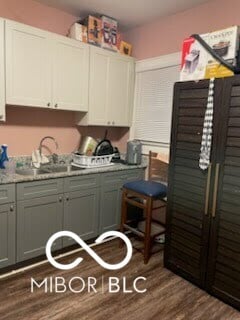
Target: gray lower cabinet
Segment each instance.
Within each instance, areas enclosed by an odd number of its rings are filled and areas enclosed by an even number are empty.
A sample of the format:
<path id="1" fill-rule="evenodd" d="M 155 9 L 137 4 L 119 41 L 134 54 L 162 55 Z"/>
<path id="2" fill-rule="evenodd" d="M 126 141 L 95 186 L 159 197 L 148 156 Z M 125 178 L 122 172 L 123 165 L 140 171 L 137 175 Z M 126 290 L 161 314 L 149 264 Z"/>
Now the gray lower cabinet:
<path id="1" fill-rule="evenodd" d="M 121 184 L 110 184 L 101 188 L 101 197 L 100 218 L 100 233 L 102 233 L 108 231 L 115 230 L 119 228 L 120 221 L 121 197 Z"/>
<path id="2" fill-rule="evenodd" d="M 15 246 L 16 248 L 16 220 L 15 197 L 15 184 L 0 185 L 0 268 L 3 268 L 15 263 L 16 255 Z"/>
<path id="3" fill-rule="evenodd" d="M 51 235 L 58 231 L 65 230 L 72 231 L 80 236 L 85 240 L 93 238 L 106 231 L 118 229 L 120 221 L 121 211 L 121 186 L 127 181 L 142 179 L 144 174 L 144 169 L 135 169 L 131 170 L 94 174 L 55 179 L 51 179 L 5 185 L 0 185 L 0 268 L 4 267 L 45 254 L 45 250 L 46 244 Z M 75 243 L 72 239 L 63 238 L 57 240 L 54 244 L 52 249 L 57 250 Z"/>
<path id="4" fill-rule="evenodd" d="M 63 226 L 64 230 L 72 231 L 73 232 L 80 236 L 83 240 L 87 240 L 96 237 L 98 234 L 98 228 L 99 224 L 98 220 L 99 214 L 98 215 L 99 207 L 99 188 L 91 188 L 84 190 L 76 191 L 65 194 L 64 209 L 64 219 Z M 63 238 L 63 247 L 75 244 L 75 241 L 70 238 Z"/>
<path id="5" fill-rule="evenodd" d="M 15 203 L 11 203 L 7 204 L 4 204 L 0 205 L 0 268 L 6 267 L 10 265 L 15 263 L 15 244 L 16 224 L 15 219 L 16 221 Z"/>
<path id="6" fill-rule="evenodd" d="M 45 247 L 50 236 L 58 231 L 62 230 L 63 210 L 63 195 L 51 195 L 42 197 L 18 201 L 17 206 L 17 262 L 23 261 L 38 256 L 45 254 Z M 62 239 L 58 239 L 54 244 L 52 248 L 53 250 L 62 249 Z"/>
<path id="7" fill-rule="evenodd" d="M 144 169 L 135 169 L 128 172 L 114 172 L 103 174 L 101 178 L 101 190 L 100 213 L 100 221 L 99 232 L 101 233 L 112 230 L 115 230 L 119 228 L 121 216 L 121 189 L 124 183 L 127 182 L 143 179 L 144 175 Z"/>

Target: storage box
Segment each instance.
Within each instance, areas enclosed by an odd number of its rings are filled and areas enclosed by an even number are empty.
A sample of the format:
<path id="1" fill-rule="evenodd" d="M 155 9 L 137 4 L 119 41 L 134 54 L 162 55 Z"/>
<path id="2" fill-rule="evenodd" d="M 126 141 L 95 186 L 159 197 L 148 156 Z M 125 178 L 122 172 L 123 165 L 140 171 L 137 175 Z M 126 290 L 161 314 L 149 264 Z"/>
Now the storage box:
<path id="1" fill-rule="evenodd" d="M 88 42 L 87 26 L 81 25 L 83 24 L 75 23 L 71 26 L 69 33 L 69 37 L 86 43 Z"/>
<path id="2" fill-rule="evenodd" d="M 89 16 L 82 21 L 82 22 L 88 29 L 88 42 L 95 45 L 100 46 L 101 46 L 102 40 L 102 21 L 101 19 L 94 16 L 89 15 Z"/>
<path id="3" fill-rule="evenodd" d="M 209 52 L 195 39 L 190 37 L 190 38 L 184 40 L 182 50 L 182 57 L 181 66 L 180 81 L 207 79 L 214 77 L 219 78 L 223 77 L 232 76 L 233 72 L 228 69 L 215 60 Z M 237 62 L 237 58 L 239 53 L 239 42 L 240 30 L 238 26 L 234 26 L 226 29 L 217 31 L 210 33 L 200 35 L 207 44 L 220 56 L 229 63 L 236 67 Z"/>
<path id="4" fill-rule="evenodd" d="M 124 41 L 121 41 L 120 48 L 120 53 L 130 56 L 131 56 L 132 50 L 132 45 Z"/>
<path id="5" fill-rule="evenodd" d="M 239 51 L 239 45 L 240 29 L 237 25 L 233 27 L 229 28 L 215 32 L 209 33 L 208 42 L 209 46 L 220 56 L 230 64 L 236 67 Z M 223 66 L 217 61 L 209 54 L 208 57 L 208 63 L 206 69 L 205 78 L 217 77 L 216 78 L 231 76 L 235 74 L 227 68 Z"/>
<path id="6" fill-rule="evenodd" d="M 117 27 L 118 25 L 116 20 L 112 18 L 105 16 L 103 16 L 101 17 L 102 21 L 102 47 L 108 49 L 115 51 L 117 51 Z"/>

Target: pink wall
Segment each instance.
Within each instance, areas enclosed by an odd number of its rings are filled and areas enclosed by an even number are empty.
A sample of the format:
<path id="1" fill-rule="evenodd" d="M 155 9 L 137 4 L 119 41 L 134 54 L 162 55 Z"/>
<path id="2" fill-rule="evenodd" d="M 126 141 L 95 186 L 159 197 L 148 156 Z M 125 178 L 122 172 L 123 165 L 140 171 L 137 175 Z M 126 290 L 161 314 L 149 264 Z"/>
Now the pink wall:
<path id="1" fill-rule="evenodd" d="M 9 144 L 9 155 L 27 155 L 31 154 L 32 150 L 37 148 L 42 137 L 46 135 L 51 135 L 55 137 L 59 143 L 59 153 L 68 153 L 74 151 L 78 146 L 80 140 L 81 134 L 90 134 L 96 138 L 104 136 L 104 128 L 97 128 L 93 127 L 89 128 L 79 127 L 75 126 L 74 117 L 73 112 L 43 110 L 41 109 L 7 106 L 7 122 L 4 124 L 0 124 L 0 144 L 5 143 Z M 64 12 L 41 4 L 32 0 L 0 0 L 0 16 L 37 27 L 60 34 L 66 35 L 71 24 L 78 18 Z M 119 146 L 122 151 L 124 151 L 127 138 L 128 138 L 128 130 L 117 128 L 110 128 L 108 138 L 112 140 L 113 144 Z M 48 144 L 51 146 L 51 142 Z"/>
<path id="2" fill-rule="evenodd" d="M 0 143 L 8 143 L 10 155 L 26 155 L 31 154 L 32 150 L 38 148 L 41 138 L 47 135 L 51 135 L 55 137 L 59 145 L 58 153 L 69 153 L 76 150 L 79 145 L 81 135 L 90 135 L 96 138 L 103 138 L 106 127 L 78 127 L 74 125 L 75 121 L 75 116 L 73 112 L 69 112 L 52 110 L 46 110 L 38 108 L 30 108 L 15 106 L 7 106 L 7 122 L 4 124 L 0 124 Z M 128 137 L 128 129 L 124 128 L 108 128 L 108 138 L 112 141 L 113 145 L 117 145 L 121 150 L 125 151 L 125 144 Z M 56 151 L 53 143 L 50 141 L 46 143 L 52 151 Z"/>
<path id="3" fill-rule="evenodd" d="M 213 0 L 202 5 L 175 15 L 159 19 L 149 24 L 134 29 L 124 34 L 125 39 L 133 44 L 133 55 L 138 59 L 144 59 L 166 54 L 176 52 L 181 50 L 182 40 L 190 35 L 194 33 L 203 33 L 231 26 L 232 25 L 240 25 L 240 0 Z"/>

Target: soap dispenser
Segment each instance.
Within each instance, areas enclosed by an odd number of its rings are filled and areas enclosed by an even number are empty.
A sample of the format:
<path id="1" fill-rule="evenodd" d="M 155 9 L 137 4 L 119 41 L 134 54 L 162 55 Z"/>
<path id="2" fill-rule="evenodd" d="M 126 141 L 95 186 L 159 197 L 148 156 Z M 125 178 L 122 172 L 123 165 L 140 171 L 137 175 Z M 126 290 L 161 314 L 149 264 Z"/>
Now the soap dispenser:
<path id="1" fill-rule="evenodd" d="M 9 159 L 7 153 L 7 147 L 9 147 L 5 144 L 3 144 L 2 147 L 0 158 L 0 167 L 1 169 L 5 169 L 5 162 L 8 161 L 9 161 Z"/>

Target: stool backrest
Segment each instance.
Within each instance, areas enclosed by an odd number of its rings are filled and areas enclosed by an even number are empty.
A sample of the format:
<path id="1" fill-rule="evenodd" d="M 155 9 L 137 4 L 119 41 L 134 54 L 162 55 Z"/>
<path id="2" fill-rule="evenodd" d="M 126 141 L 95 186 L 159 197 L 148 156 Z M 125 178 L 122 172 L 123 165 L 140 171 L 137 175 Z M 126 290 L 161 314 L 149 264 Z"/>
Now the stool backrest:
<path id="1" fill-rule="evenodd" d="M 149 164 L 148 179 L 154 181 L 163 182 L 167 182 L 168 178 L 168 160 L 163 157 L 161 157 L 158 153 L 150 151 L 149 154 Z"/>

